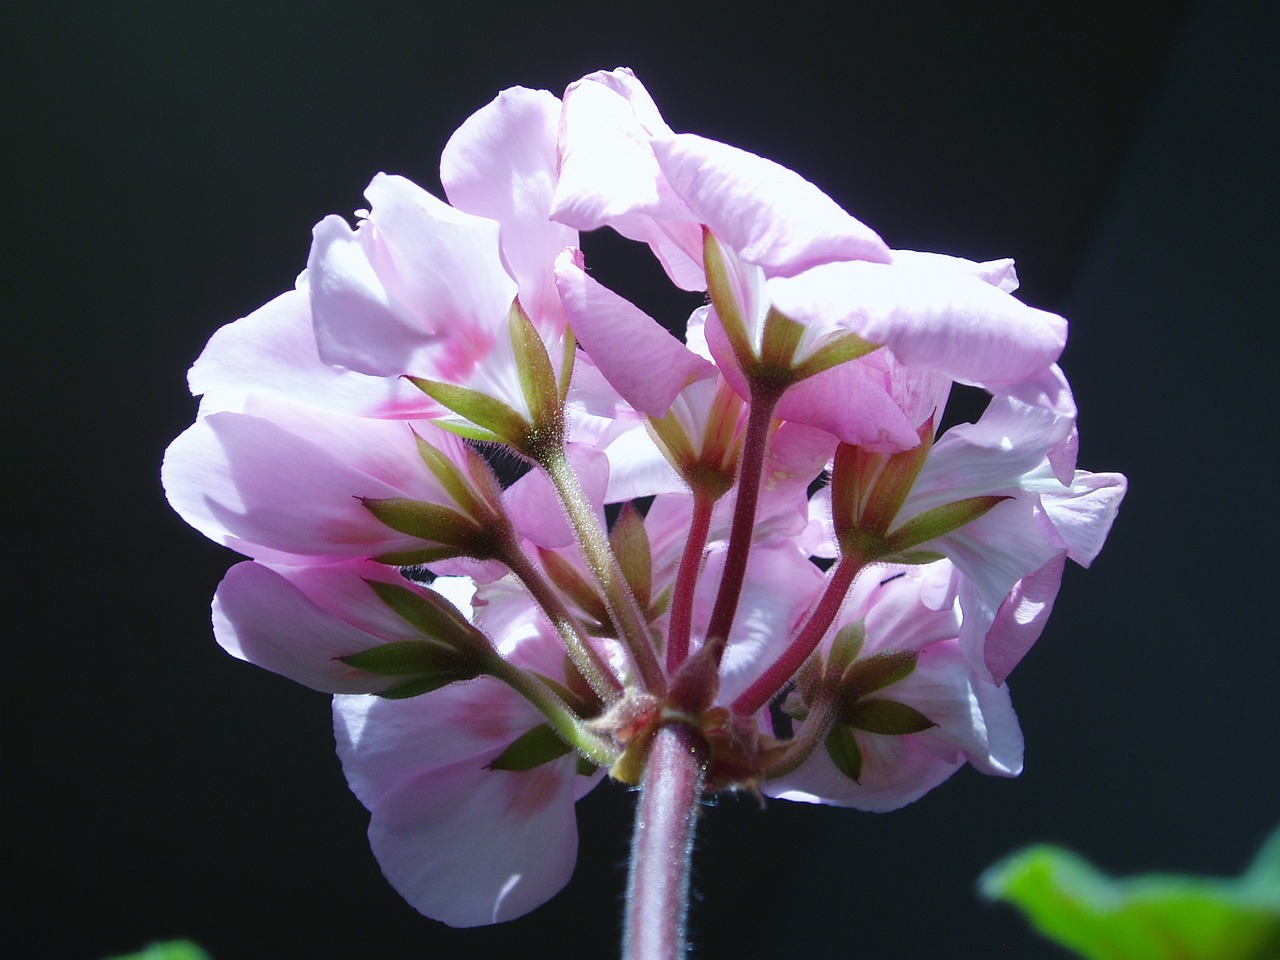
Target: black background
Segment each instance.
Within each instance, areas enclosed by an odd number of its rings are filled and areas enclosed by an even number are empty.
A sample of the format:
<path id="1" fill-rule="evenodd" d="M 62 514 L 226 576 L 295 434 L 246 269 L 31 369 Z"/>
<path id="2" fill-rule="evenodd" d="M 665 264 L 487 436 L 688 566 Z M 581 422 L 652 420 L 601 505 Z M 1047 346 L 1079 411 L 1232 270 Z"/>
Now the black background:
<path id="1" fill-rule="evenodd" d="M 89 960 L 176 935 L 198 939 L 220 960 L 293 957 L 608 957 L 615 952 L 631 797 L 610 785 L 580 804 L 581 852 L 573 884 L 544 909 L 503 927 L 457 932 L 416 915 L 382 879 L 365 842 L 366 813 L 347 791 L 333 750 L 327 698 L 226 657 L 211 640 L 207 602 L 233 556 L 187 528 L 166 506 L 157 476 L 163 448 L 194 417 L 183 374 L 211 332 L 289 287 L 305 262 L 311 225 L 329 212 L 351 213 L 376 170 L 404 173 L 437 192 L 436 158 L 452 129 L 505 85 L 555 89 L 596 68 L 635 66 L 672 125 L 763 153 L 805 174 L 896 246 L 1019 261 L 1025 300 L 1069 316 L 1072 336 L 1063 362 L 1081 404 L 1082 467 L 1127 472 L 1132 487 L 1110 543 L 1091 572 L 1070 570 L 1050 629 L 1011 681 L 1028 743 L 1026 774 L 1010 782 L 963 772 L 915 805 L 889 816 L 729 798 L 703 818 L 695 867 L 694 941 L 701 957 L 1017 958 L 1065 955 L 1039 942 L 1010 910 L 981 905 L 973 883 L 983 867 L 1017 846 L 1040 839 L 1066 842 L 1110 869 L 1234 873 L 1280 817 L 1274 550 L 1276 249 L 1275 8 L 1263 2 L 1082 4 L 1003 2 L 815 4 L 526 4 L 167 2 L 6 4 L 3 20 L 5 178 L 5 524 L 12 592 L 4 603 L 3 795 L 8 886 L 3 938 L 27 956 Z M 586 238 L 597 273 L 657 312 L 667 309 L 653 265 L 600 238 Z"/>

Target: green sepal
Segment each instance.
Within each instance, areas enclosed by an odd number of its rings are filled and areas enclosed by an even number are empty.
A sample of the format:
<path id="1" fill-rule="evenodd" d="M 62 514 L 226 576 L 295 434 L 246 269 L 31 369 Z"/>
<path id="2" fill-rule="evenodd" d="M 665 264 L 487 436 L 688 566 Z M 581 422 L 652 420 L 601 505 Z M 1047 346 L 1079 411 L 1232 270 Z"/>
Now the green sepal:
<path id="1" fill-rule="evenodd" d="M 886 698 L 871 697 L 858 700 L 839 712 L 840 721 L 854 728 L 881 735 L 904 735 L 922 732 L 938 725 L 910 705 Z"/>
<path id="2" fill-rule="evenodd" d="M 406 498 L 359 498 L 362 504 L 383 524 L 401 533 L 453 547 L 463 547 L 475 540 L 480 528 L 475 522 L 455 510 L 438 504 Z"/>
<path id="3" fill-rule="evenodd" d="M 523 771 L 536 768 L 559 758 L 570 752 L 571 748 L 548 724 L 541 724 L 517 738 L 496 758 L 488 765 L 488 769 L 511 771 Z"/>
<path id="4" fill-rule="evenodd" d="M 825 738 L 824 744 L 828 754 L 838 770 L 855 782 L 860 782 L 863 763 L 863 754 L 853 729 L 838 722 Z"/>
<path id="5" fill-rule="evenodd" d="M 522 393 L 536 425 L 543 426 L 559 423 L 562 418 L 559 386 L 545 344 L 517 298 L 512 304 L 508 318 L 508 329 L 511 337 Z"/>
<path id="6" fill-rule="evenodd" d="M 866 638 L 865 621 L 860 620 L 844 626 L 838 631 L 833 639 L 827 663 L 829 674 L 839 678 L 846 670 L 856 659 L 864 646 Z"/>
<path id="7" fill-rule="evenodd" d="M 486 647 L 483 637 L 448 600 L 426 588 L 421 592 L 405 587 L 376 580 L 365 580 L 381 600 L 403 619 L 431 641 L 444 643 L 455 649 L 474 649 L 477 642 Z M 417 641 L 402 641 L 409 644 Z"/>
<path id="8" fill-rule="evenodd" d="M 916 516 L 886 538 L 888 552 L 897 553 L 905 551 L 922 543 L 935 540 L 981 517 L 997 505 L 1012 497 L 997 495 L 989 495 L 968 498 L 935 507 Z"/>
<path id="9" fill-rule="evenodd" d="M 578 571 L 572 564 L 555 551 L 539 548 L 539 554 L 549 578 L 560 591 L 574 601 L 582 612 L 607 629 L 611 622 L 605 602 L 595 589 Z"/>
<path id="10" fill-rule="evenodd" d="M 787 383 L 794 383 L 796 378 L 794 359 L 801 343 L 806 329 L 804 325 L 788 317 L 771 306 L 766 315 L 763 329 L 760 356 L 760 364 L 775 375 L 784 377 Z"/>
<path id="11" fill-rule="evenodd" d="M 576 769 L 576 773 L 581 776 L 592 776 L 597 770 L 599 766 L 585 757 L 579 756 Z"/>
<path id="12" fill-rule="evenodd" d="M 424 463 L 452 498 L 467 514 L 478 520 L 490 511 L 482 503 L 453 460 L 433 445 L 415 433 L 415 437 L 419 454 Z"/>
<path id="13" fill-rule="evenodd" d="M 522 415 L 505 402 L 482 392 L 448 383 L 409 376 L 409 380 L 423 392 L 442 405 L 479 427 L 482 432 L 473 434 L 443 420 L 440 425 L 460 434 L 475 439 L 501 442 L 520 448 L 532 427 Z"/>
<path id="14" fill-rule="evenodd" d="M 797 380 L 808 378 L 836 366 L 859 358 L 879 349 L 880 345 L 865 340 L 855 334 L 850 333 L 839 336 L 812 353 L 795 370 Z"/>
<path id="15" fill-rule="evenodd" d="M 1019 908 L 1041 934 L 1089 960 L 1272 960 L 1280 955 L 1280 832 L 1275 833 L 1242 877 L 1222 878 L 1153 873 L 1114 880 L 1068 849 L 1042 845 L 1018 851 L 985 871 L 978 884 L 986 898 L 1008 902 Z"/>
<path id="16" fill-rule="evenodd" d="M 421 639 L 409 639 L 390 642 L 353 654 L 337 658 L 343 663 L 366 672 L 382 676 L 412 676 L 450 672 L 459 672 L 467 662 L 453 647 L 437 641 Z"/>
<path id="17" fill-rule="evenodd" d="M 376 694 L 379 698 L 392 700 L 409 699 L 429 693 L 455 682 L 472 679 L 472 676 L 462 676 L 450 673 L 425 675 L 381 691 Z"/>
<path id="18" fill-rule="evenodd" d="M 857 698 L 880 690 L 909 676 L 916 667 L 918 656 L 916 652 L 891 651 L 874 654 L 852 663 L 844 672 L 841 678 L 841 686 L 850 698 Z"/>
<path id="19" fill-rule="evenodd" d="M 609 534 L 610 545 L 617 557 L 625 579 L 642 610 L 647 610 L 650 604 L 652 588 L 652 564 L 649 540 L 643 518 L 631 503 L 627 503 L 622 509 Z"/>
<path id="20" fill-rule="evenodd" d="M 480 659 L 465 654 L 442 642 L 414 639 L 386 643 L 355 654 L 337 658 L 347 665 L 374 675 L 407 678 L 402 682 L 378 692 L 378 696 L 387 699 L 405 699 L 431 692 L 452 683 L 472 679 L 483 672 Z"/>
<path id="21" fill-rule="evenodd" d="M 725 252 L 718 240 L 709 228 L 704 227 L 704 266 L 710 298 L 740 366 L 745 370 L 752 370 L 759 362 L 747 330 L 741 308 L 734 293 Z"/>

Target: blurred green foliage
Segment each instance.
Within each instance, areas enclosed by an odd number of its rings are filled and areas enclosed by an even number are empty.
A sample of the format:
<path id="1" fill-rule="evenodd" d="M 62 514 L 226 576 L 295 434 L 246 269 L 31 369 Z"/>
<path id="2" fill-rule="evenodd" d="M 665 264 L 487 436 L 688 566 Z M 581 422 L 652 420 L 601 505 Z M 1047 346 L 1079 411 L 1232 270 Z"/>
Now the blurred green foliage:
<path id="1" fill-rule="evenodd" d="M 1089 960 L 1280 960 L 1280 833 L 1277 829 L 1242 876 L 1224 879 L 1170 874 L 1150 874 L 1121 879 L 1111 878 L 1069 850 L 1045 845 L 1020 850 L 987 870 L 978 882 L 984 896 L 1016 905 L 1040 933 Z"/>

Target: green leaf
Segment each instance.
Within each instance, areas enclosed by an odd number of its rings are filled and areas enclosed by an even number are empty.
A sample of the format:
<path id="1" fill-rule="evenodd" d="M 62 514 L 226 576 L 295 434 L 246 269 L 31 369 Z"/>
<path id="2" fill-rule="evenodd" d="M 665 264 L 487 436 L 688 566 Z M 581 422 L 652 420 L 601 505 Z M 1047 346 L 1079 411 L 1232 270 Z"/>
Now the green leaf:
<path id="1" fill-rule="evenodd" d="M 571 747 L 547 724 L 542 724 L 523 734 L 514 741 L 494 760 L 489 765 L 489 769 L 513 771 L 520 771 L 532 769 L 562 757 L 570 751 Z"/>
<path id="2" fill-rule="evenodd" d="M 988 869 L 978 882 L 983 896 L 1015 904 L 1042 934 L 1090 960 L 1273 960 L 1280 955 L 1280 834 L 1276 833 L 1243 877 L 1227 879 L 1154 874 L 1114 880 L 1068 850 L 1045 845 L 1024 849 Z"/>
<path id="3" fill-rule="evenodd" d="M 922 543 L 937 539 L 982 516 L 998 504 L 1011 497 L 992 495 L 968 498 L 939 506 L 923 512 L 910 520 L 887 537 L 887 547 L 890 552 L 905 551 Z"/>
<path id="4" fill-rule="evenodd" d="M 502 442 L 518 447 L 522 444 L 531 427 L 524 417 L 504 401 L 478 391 L 448 383 L 413 377 L 407 377 L 411 382 L 434 400 L 478 426 Z M 474 439 L 491 439 L 484 435 L 476 435 Z"/>
<path id="5" fill-rule="evenodd" d="M 211 960 L 210 955 L 193 942 L 185 940 L 176 940 L 152 944 L 143 950 L 137 953 L 112 957 L 107 960 Z"/>
<path id="6" fill-rule="evenodd" d="M 848 710 L 839 711 L 840 720 L 855 728 L 882 735 L 904 735 L 921 732 L 937 725 L 922 713 L 906 704 L 891 699 L 874 697 L 857 700 Z"/>
<path id="7" fill-rule="evenodd" d="M 845 670 L 840 684 L 850 698 L 858 698 L 882 689 L 907 677 L 915 670 L 918 653 L 906 651 L 891 651 L 874 654 L 853 663 Z"/>
<path id="8" fill-rule="evenodd" d="M 845 775 L 856 782 L 860 782 L 860 778 L 863 764 L 863 755 L 854 730 L 846 725 L 837 723 L 828 734 L 824 742 L 828 754 L 838 769 Z"/>

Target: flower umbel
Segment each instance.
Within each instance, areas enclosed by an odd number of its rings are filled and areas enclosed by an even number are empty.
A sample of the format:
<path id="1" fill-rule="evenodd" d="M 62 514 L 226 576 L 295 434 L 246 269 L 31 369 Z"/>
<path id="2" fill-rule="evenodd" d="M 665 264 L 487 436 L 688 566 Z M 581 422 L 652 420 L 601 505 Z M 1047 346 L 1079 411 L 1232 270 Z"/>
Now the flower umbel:
<path id="1" fill-rule="evenodd" d="M 576 858 L 575 802 L 608 776 L 641 789 L 623 949 L 633 958 L 683 956 L 689 845 L 700 797 L 723 790 L 886 812 L 915 800 L 966 763 L 1000 777 L 1020 773 L 1023 741 L 1004 680 L 1043 631 L 1067 558 L 1088 566 L 1102 546 L 1126 489 L 1123 476 L 1077 471 L 1076 405 L 1058 363 L 1067 323 L 1018 301 L 1012 262 L 981 263 L 893 249 L 799 174 L 731 146 L 670 130 L 635 75 L 622 69 L 579 79 L 563 95 L 511 88 L 467 120 L 447 143 L 440 169 L 448 203 L 401 177 L 378 174 L 354 223 L 335 215 L 321 220 L 297 288 L 216 333 L 190 373 L 199 417 L 167 450 L 162 477 L 171 505 L 199 531 L 250 558 L 230 570 L 214 600 L 214 635 L 231 654 L 333 695 L 338 748 L 351 788 L 371 812 L 371 846 L 391 884 L 422 913 L 458 927 L 505 921 L 534 909 L 565 886 Z M 648 245 L 675 285 L 708 294 L 680 337 L 593 278 L 577 232 L 606 227 Z M 980 420 L 937 432 L 953 384 L 982 387 L 992 396 Z M 528 468 L 505 484 L 490 461 Z"/>

